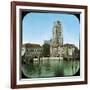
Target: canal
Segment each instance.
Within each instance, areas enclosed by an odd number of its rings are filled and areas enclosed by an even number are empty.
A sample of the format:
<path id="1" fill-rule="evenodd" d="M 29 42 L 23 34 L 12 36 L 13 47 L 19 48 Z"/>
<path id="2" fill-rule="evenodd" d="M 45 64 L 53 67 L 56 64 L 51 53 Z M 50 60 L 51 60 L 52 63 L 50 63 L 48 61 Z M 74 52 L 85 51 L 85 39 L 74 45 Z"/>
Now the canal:
<path id="1" fill-rule="evenodd" d="M 23 76 L 22 74 L 22 78 L 26 78 L 24 77 L 29 78 L 42 78 L 57 77 L 62 77 L 75 76 L 79 76 L 80 74 L 80 60 L 74 60 L 76 59 L 70 60 L 56 59 L 48 59 L 50 58 L 43 60 L 44 59 L 40 59 L 39 61 L 30 62 L 29 64 L 24 64 L 26 63 L 22 64 L 21 69 Z"/>

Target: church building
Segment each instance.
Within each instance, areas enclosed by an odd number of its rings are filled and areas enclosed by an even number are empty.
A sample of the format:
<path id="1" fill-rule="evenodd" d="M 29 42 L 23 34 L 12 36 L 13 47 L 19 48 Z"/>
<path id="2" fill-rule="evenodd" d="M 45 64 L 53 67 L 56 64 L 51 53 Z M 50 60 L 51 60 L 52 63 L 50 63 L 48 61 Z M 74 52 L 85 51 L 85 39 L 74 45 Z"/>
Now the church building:
<path id="1" fill-rule="evenodd" d="M 56 57 L 57 56 L 62 56 L 63 48 L 63 32 L 62 25 L 60 21 L 56 21 L 54 24 L 52 32 L 52 39 L 50 45 L 50 56 Z"/>

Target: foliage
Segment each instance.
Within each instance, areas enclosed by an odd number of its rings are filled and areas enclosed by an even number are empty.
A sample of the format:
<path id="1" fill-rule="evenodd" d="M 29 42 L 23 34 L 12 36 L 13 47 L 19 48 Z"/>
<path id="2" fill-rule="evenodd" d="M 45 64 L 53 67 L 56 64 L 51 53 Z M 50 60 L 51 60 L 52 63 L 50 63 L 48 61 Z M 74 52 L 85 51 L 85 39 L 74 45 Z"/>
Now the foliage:
<path id="1" fill-rule="evenodd" d="M 50 56 L 50 45 L 48 44 L 44 44 L 43 47 L 43 52 L 42 53 L 44 57 Z"/>

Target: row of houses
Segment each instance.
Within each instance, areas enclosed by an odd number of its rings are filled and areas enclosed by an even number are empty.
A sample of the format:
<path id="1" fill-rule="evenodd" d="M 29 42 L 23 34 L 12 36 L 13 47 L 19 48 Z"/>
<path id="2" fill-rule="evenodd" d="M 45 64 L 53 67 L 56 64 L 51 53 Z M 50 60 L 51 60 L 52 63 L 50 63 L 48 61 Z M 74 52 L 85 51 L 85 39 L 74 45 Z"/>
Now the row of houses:
<path id="1" fill-rule="evenodd" d="M 69 56 L 73 57 L 77 56 L 78 58 L 79 54 L 79 51 L 77 47 L 75 45 L 71 44 L 65 44 L 60 47 L 62 48 L 58 48 L 58 50 L 56 51 L 59 51 L 54 53 L 56 54 L 52 53 L 57 56 L 54 56 L 50 53 L 51 54 L 47 56 L 54 57 L 69 57 Z M 38 44 L 35 44 L 27 43 L 23 45 L 22 46 L 22 52 L 21 50 L 22 54 L 21 52 L 22 56 L 25 55 L 27 57 L 36 57 L 36 58 L 41 56 L 42 58 L 43 56 L 42 52 L 43 54 L 43 47 Z M 48 54 L 49 49 L 47 52 Z M 57 49 L 57 48 L 56 47 L 56 49 Z M 45 50 L 45 49 L 44 48 L 44 50 Z"/>
<path id="2" fill-rule="evenodd" d="M 27 57 L 37 57 L 41 56 L 42 52 L 42 47 L 38 44 L 33 44 L 27 43 L 23 45 L 22 46 L 22 56 L 25 55 Z"/>

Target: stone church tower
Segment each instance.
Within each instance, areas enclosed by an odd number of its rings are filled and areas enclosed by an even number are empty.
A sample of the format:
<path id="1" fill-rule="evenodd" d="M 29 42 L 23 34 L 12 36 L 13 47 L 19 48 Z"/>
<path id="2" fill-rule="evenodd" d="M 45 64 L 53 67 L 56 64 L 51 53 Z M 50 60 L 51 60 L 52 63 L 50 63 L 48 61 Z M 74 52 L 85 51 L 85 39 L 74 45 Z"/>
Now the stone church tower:
<path id="1" fill-rule="evenodd" d="M 52 32 L 53 35 L 51 36 L 53 36 L 52 39 L 50 46 L 50 55 L 53 56 L 60 56 L 62 50 L 61 46 L 62 48 L 63 42 L 63 33 L 62 26 L 60 21 L 56 21 L 54 24 Z"/>

